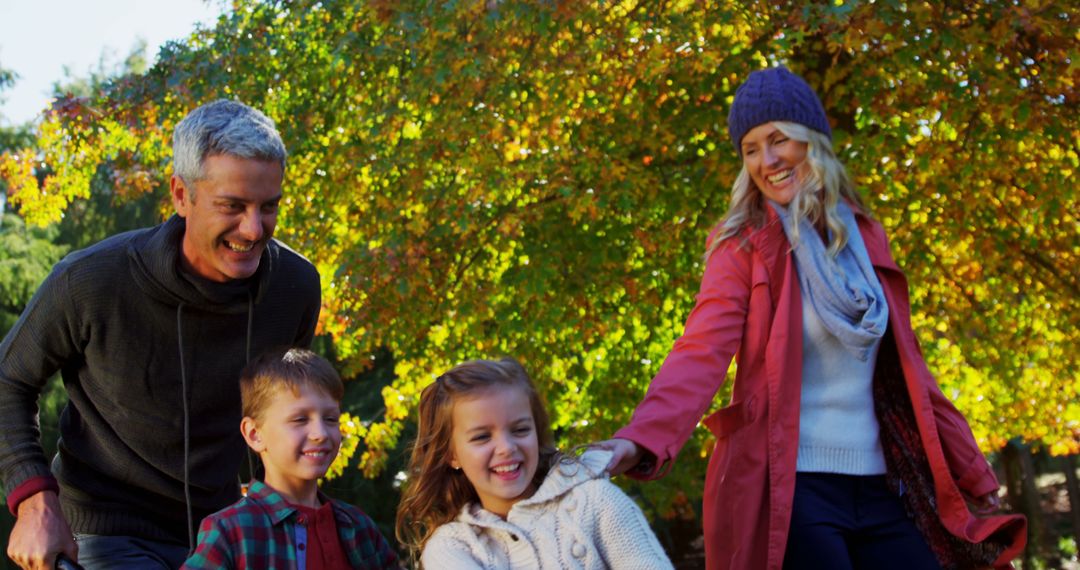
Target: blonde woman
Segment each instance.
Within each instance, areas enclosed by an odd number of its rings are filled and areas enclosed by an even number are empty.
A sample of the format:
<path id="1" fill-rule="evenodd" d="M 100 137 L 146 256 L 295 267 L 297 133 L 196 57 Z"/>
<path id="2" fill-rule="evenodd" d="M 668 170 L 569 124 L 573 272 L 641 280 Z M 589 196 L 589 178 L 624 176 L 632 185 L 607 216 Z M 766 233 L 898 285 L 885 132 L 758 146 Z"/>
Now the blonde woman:
<path id="1" fill-rule="evenodd" d="M 898 568 L 906 569 L 1005 566 L 1024 547 L 1025 521 L 1019 516 L 975 516 L 967 505 L 984 515 L 998 507 L 998 483 L 962 416 L 942 393 L 927 368 L 912 331 L 906 279 L 892 259 L 883 227 L 870 216 L 831 147 L 831 130 L 821 102 L 805 81 L 784 67 L 754 71 L 738 89 L 729 114 L 729 134 L 744 165 L 733 186 L 730 208 L 708 239 L 706 268 L 697 300 L 686 326 L 627 426 L 596 446 L 614 451 L 608 470 L 640 478 L 662 477 L 709 406 L 735 357 L 738 365 L 731 404 L 703 420 L 717 438 L 705 481 L 703 514 L 707 565 L 709 569 Z"/>

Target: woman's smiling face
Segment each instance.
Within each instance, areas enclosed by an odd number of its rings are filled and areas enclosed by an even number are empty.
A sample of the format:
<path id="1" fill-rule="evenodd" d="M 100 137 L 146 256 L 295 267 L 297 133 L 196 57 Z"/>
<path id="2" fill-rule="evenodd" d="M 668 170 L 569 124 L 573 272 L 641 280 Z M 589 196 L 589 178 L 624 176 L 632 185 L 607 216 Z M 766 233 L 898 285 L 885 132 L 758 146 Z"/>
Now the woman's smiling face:
<path id="1" fill-rule="evenodd" d="M 741 147 L 744 166 L 756 186 L 768 199 L 785 206 L 793 200 L 800 187 L 808 165 L 806 161 L 808 147 L 807 143 L 791 139 L 781 131 L 772 123 L 764 123 L 753 128 L 742 138 Z"/>

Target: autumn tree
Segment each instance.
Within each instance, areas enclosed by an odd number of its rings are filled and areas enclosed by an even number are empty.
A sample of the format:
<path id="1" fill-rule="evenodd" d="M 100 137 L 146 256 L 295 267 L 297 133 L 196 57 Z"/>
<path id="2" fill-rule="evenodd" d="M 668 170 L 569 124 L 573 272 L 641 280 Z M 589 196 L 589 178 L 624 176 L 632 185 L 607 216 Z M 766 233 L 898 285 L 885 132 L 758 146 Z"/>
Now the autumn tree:
<path id="1" fill-rule="evenodd" d="M 809 78 L 834 122 L 834 143 L 892 240 L 893 253 L 911 280 L 915 330 L 941 385 L 967 415 L 986 452 L 1017 435 L 1063 454 L 1078 450 L 1078 232 L 1076 188 L 1078 125 L 1075 77 L 1077 6 L 1047 2 L 865 3 L 727 2 L 261 2 L 234 0 L 232 12 L 184 41 L 167 45 L 147 74 L 122 77 L 96 96 L 60 100 L 36 133 L 51 173 L 37 183 L 34 156 L 8 152 L 0 167 L 28 221 L 55 220 L 103 167 L 119 193 L 165 193 L 171 129 L 190 108 L 217 97 L 236 97 L 264 110 L 277 121 L 290 151 L 280 232 L 319 266 L 325 291 L 321 330 L 332 335 L 347 376 L 366 368 L 380 349 L 394 354 L 396 379 L 383 390 L 384 410 L 348 428 L 362 442 L 357 463 L 369 476 L 378 473 L 397 444 L 420 390 L 440 372 L 462 359 L 509 354 L 521 359 L 541 384 L 563 445 L 607 438 L 629 415 L 681 329 L 700 278 L 705 235 L 724 212 L 738 163 L 726 133 L 726 113 L 735 89 L 751 70 L 782 63 Z M 663 512 L 682 492 L 700 496 L 709 435 L 699 429 L 666 481 L 640 486 L 643 499 Z"/>

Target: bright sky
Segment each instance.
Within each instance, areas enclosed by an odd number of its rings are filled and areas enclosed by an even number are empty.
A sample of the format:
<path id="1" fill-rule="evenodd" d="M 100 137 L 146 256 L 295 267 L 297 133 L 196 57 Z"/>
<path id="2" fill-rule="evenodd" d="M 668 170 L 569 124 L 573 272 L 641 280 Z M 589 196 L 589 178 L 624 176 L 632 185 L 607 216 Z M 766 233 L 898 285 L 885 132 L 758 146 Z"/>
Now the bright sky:
<path id="1" fill-rule="evenodd" d="M 195 28 L 196 24 L 212 25 L 223 11 L 222 0 L 0 0 L 0 67 L 17 73 L 16 83 L 12 88 L 0 91 L 0 124 L 12 125 L 33 119 L 49 105 L 52 83 L 64 79 L 64 66 L 69 67 L 76 77 L 84 77 L 97 68 L 103 54 L 109 69 L 121 63 L 140 38 L 147 42 L 147 58 L 152 65 L 160 48 L 166 41 L 186 38 Z"/>

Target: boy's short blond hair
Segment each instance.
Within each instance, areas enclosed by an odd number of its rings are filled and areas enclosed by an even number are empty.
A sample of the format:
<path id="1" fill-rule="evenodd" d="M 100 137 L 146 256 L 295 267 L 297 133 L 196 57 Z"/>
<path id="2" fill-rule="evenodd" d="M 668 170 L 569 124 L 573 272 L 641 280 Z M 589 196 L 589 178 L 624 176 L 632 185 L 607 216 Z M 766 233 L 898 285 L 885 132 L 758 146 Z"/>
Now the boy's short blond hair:
<path id="1" fill-rule="evenodd" d="M 242 371 L 240 381 L 243 416 L 253 418 L 257 422 L 261 421 L 261 416 L 270 405 L 276 392 L 283 388 L 288 388 L 295 394 L 303 386 L 313 386 L 323 391 L 340 404 L 344 394 L 344 386 L 340 376 L 329 361 L 309 350 L 300 348 L 293 348 L 286 351 L 274 351 L 263 354 L 251 361 Z"/>

